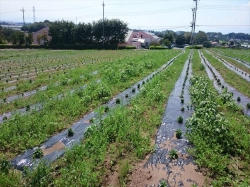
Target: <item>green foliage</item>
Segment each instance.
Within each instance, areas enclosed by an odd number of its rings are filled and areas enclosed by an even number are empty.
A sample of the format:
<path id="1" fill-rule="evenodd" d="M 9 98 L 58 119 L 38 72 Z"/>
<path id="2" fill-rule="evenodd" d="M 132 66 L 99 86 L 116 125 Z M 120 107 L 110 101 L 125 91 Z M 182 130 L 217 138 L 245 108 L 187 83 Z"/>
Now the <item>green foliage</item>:
<path id="1" fill-rule="evenodd" d="M 250 103 L 247 103 L 246 107 L 248 108 L 246 109 L 250 109 Z"/>
<path id="2" fill-rule="evenodd" d="M 183 123 L 183 117 L 182 116 L 178 116 L 177 121 L 179 123 Z"/>
<path id="3" fill-rule="evenodd" d="M 177 129 L 176 132 L 176 138 L 179 139 L 180 139 L 182 135 L 182 131 L 179 129 Z"/>
<path id="4" fill-rule="evenodd" d="M 5 158 L 0 158 L 0 171 L 6 174 L 8 174 L 11 166 L 9 161 Z"/>
<path id="5" fill-rule="evenodd" d="M 41 148 L 36 148 L 36 149 L 33 154 L 33 158 L 39 159 L 39 158 L 43 157 L 44 154 L 43 153 Z"/>
<path id="6" fill-rule="evenodd" d="M 196 44 L 203 44 L 203 42 L 208 41 L 208 38 L 206 33 L 202 31 L 200 31 L 195 35 L 194 42 Z"/>
<path id="7" fill-rule="evenodd" d="M 171 149 L 173 150 L 170 150 L 169 154 L 169 158 L 173 159 L 177 159 L 178 157 L 178 153 L 175 149 Z"/>
<path id="8" fill-rule="evenodd" d="M 161 180 L 159 186 L 160 187 L 167 187 L 167 182 L 165 180 Z"/>
<path id="9" fill-rule="evenodd" d="M 204 41 L 202 45 L 204 46 L 202 47 L 211 48 L 212 46 L 212 45 L 210 41 Z"/>
<path id="10" fill-rule="evenodd" d="M 136 49 L 136 47 L 134 46 L 118 46 L 119 51 L 120 50 L 127 49 Z"/>
<path id="11" fill-rule="evenodd" d="M 166 47 L 158 46 L 150 46 L 149 49 L 152 50 L 166 50 Z"/>
<path id="12" fill-rule="evenodd" d="M 68 131 L 68 137 L 72 137 L 74 134 L 75 132 L 71 129 L 73 128 L 69 128 Z"/>

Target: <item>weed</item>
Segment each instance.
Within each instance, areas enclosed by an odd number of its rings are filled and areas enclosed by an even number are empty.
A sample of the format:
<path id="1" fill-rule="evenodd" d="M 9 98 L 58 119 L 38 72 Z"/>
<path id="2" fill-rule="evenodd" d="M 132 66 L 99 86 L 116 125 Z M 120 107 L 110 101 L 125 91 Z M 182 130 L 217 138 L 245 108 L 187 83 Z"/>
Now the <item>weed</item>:
<path id="1" fill-rule="evenodd" d="M 106 114 L 109 110 L 109 107 L 107 106 L 105 106 L 104 111 Z"/>
<path id="2" fill-rule="evenodd" d="M 119 172 L 118 170 L 119 176 L 119 181 L 121 186 L 125 185 L 126 183 L 130 168 L 129 162 L 128 161 L 124 161 L 126 162 L 123 162 L 119 168 Z"/>
<path id="3" fill-rule="evenodd" d="M 167 187 L 167 182 L 165 180 L 161 180 L 159 184 L 159 187 Z"/>
<path id="4" fill-rule="evenodd" d="M 9 161 L 7 159 L 3 158 L 1 158 L 0 161 L 0 171 L 6 174 L 8 174 L 11 166 Z"/>
<path id="5" fill-rule="evenodd" d="M 172 149 L 169 153 L 169 157 L 172 159 L 177 159 L 178 157 L 178 152 L 174 149 Z"/>

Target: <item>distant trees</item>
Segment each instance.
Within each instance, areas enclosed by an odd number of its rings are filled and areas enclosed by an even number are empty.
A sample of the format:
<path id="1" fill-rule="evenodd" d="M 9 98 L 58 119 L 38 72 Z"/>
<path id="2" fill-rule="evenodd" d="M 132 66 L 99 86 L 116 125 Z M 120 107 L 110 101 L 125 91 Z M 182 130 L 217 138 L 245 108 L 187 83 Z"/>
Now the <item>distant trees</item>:
<path id="1" fill-rule="evenodd" d="M 212 47 L 212 45 L 210 41 L 204 41 L 203 43 L 203 47 L 210 48 Z"/>
<path id="2" fill-rule="evenodd" d="M 52 38 L 50 42 L 52 45 L 55 44 L 100 44 L 104 41 L 105 44 L 116 44 L 121 43 L 125 41 L 125 36 L 128 31 L 128 29 L 127 24 L 117 19 L 105 19 L 104 22 L 104 39 L 103 36 L 103 24 L 102 20 L 94 21 L 91 25 L 91 23 L 86 24 L 84 23 L 80 23 L 76 26 L 73 22 L 63 21 L 59 21 L 53 22 L 50 26 L 49 30 L 49 34 Z"/>
<path id="3" fill-rule="evenodd" d="M 34 32 L 35 32 L 44 28 L 51 25 L 52 22 L 51 22 L 47 20 L 43 21 L 45 22 L 37 22 L 30 24 L 26 24 L 26 25 L 21 27 L 21 30 L 27 32 L 31 33 Z"/>
<path id="4" fill-rule="evenodd" d="M 200 31 L 195 35 L 194 42 L 196 44 L 203 44 L 203 42 L 208 41 L 208 39 L 207 35 L 204 31 Z"/>

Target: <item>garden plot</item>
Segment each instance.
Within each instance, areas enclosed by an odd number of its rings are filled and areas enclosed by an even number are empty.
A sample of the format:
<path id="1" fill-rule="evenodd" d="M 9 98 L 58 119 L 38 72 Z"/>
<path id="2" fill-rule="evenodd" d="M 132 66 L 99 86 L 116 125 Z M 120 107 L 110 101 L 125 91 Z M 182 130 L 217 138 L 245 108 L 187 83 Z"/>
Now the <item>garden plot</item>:
<path id="1" fill-rule="evenodd" d="M 213 80 L 214 87 L 220 92 L 222 92 L 223 89 L 226 89 L 226 91 L 231 92 L 233 95 L 234 100 L 241 106 L 244 108 L 243 112 L 249 116 L 250 116 L 250 111 L 247 106 L 248 103 L 250 103 L 250 98 L 244 95 L 237 90 L 225 81 L 223 77 L 220 74 L 210 63 L 203 55 L 202 52 L 199 51 L 201 59 L 202 59 L 202 63 L 206 66 L 206 70 L 210 79 Z"/>
<path id="2" fill-rule="evenodd" d="M 250 73 L 249 75 L 250 70 L 250 69 L 248 69 L 249 71 L 247 72 L 246 72 L 242 70 L 237 68 L 225 60 L 217 56 L 215 56 L 211 53 L 209 51 L 205 50 L 208 54 L 212 55 L 216 58 L 222 63 L 229 69 L 240 76 L 244 79 L 250 82 Z"/>
<path id="3" fill-rule="evenodd" d="M 74 133 L 71 135 L 69 135 L 69 130 L 66 130 L 50 138 L 38 148 L 37 147 L 26 151 L 25 153 L 19 156 L 13 160 L 11 162 L 14 167 L 22 171 L 26 167 L 32 167 L 38 164 L 39 160 L 33 159 L 34 155 L 38 154 L 38 150 L 42 150 L 44 155 L 43 159 L 49 162 L 52 162 L 65 153 L 65 148 L 72 148 L 75 144 L 80 142 L 84 138 L 84 134 L 89 127 L 93 126 L 93 119 L 98 118 L 98 112 L 91 112 L 75 123 L 73 125 L 71 128 Z M 140 88 L 147 82 L 155 76 L 155 75 L 163 70 L 173 63 L 173 62 L 181 53 L 165 64 L 158 70 L 152 73 L 132 86 L 121 93 L 111 100 L 106 104 L 100 107 L 97 111 L 99 111 L 104 108 L 105 110 L 108 109 L 106 112 L 110 109 L 115 107 L 115 105 L 120 104 L 127 104 L 134 96 L 140 92 Z"/>
<path id="4" fill-rule="evenodd" d="M 79 90 L 72 94 L 65 95 L 63 99 L 58 99 L 42 103 L 46 105 L 38 112 L 30 110 L 29 115 L 16 115 L 2 124 L 0 134 L 3 145 L 3 151 L 2 153 L 8 150 L 8 158 L 12 158 L 29 148 L 39 145 L 49 137 L 69 127 L 74 122 L 80 119 L 83 115 L 96 108 L 102 104 L 107 102 L 110 98 L 130 86 L 143 77 L 146 76 L 153 71 L 157 69 L 169 59 L 180 53 L 182 51 L 141 51 L 136 57 L 132 57 L 125 67 L 123 63 L 118 63 L 124 61 L 119 59 L 112 68 L 107 65 L 109 64 L 105 64 L 105 70 L 103 75 L 105 75 L 100 83 L 89 84 L 86 89 Z M 109 68 L 113 69 L 114 73 L 113 76 L 109 76 L 110 71 Z M 13 134 L 13 136 L 9 136 L 8 134 Z M 134 61 L 135 58 L 139 61 Z M 118 83 L 114 82 L 118 80 Z M 128 75 L 130 76 L 123 76 Z"/>

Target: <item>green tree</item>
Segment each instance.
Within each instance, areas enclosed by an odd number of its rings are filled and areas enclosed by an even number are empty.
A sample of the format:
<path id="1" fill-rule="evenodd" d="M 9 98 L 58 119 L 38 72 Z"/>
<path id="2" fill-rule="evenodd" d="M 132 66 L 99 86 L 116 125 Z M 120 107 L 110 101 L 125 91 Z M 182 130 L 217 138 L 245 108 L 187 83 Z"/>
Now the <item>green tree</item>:
<path id="1" fill-rule="evenodd" d="M 200 31 L 195 35 L 194 42 L 196 44 L 203 44 L 203 42 L 208 41 L 208 38 L 206 33 L 202 31 Z"/>
<path id="2" fill-rule="evenodd" d="M 76 44 L 89 44 L 93 43 L 93 36 L 92 31 L 93 33 L 92 26 L 89 22 L 88 24 L 83 23 L 79 23 L 76 28 L 75 34 L 75 38 Z"/>
<path id="3" fill-rule="evenodd" d="M 125 23 L 118 19 L 105 19 L 104 22 L 104 38 L 102 38 L 103 32 L 103 24 L 102 20 L 97 21 L 92 23 L 93 31 L 93 38 L 95 43 L 102 43 L 103 39 L 105 44 L 115 44 L 122 43 L 125 41 L 125 37 L 128 31 L 127 23 Z"/>
<path id="4" fill-rule="evenodd" d="M 212 45 L 210 41 L 206 41 L 204 42 L 203 43 L 203 47 L 210 48 L 212 47 Z"/>
<path id="5" fill-rule="evenodd" d="M 64 21 L 56 21 L 52 23 L 51 24 L 49 28 L 49 36 L 53 37 L 52 38 L 50 42 L 52 43 L 50 44 L 75 44 L 75 24 L 72 22 L 66 21 L 62 20 Z"/>
<path id="6" fill-rule="evenodd" d="M 179 45 L 184 45 L 185 43 L 185 39 L 184 35 L 177 35 L 176 40 L 176 44 Z"/>
<path id="7" fill-rule="evenodd" d="M 191 36 L 191 32 L 185 32 L 184 34 L 185 44 L 190 44 Z"/>
<path id="8" fill-rule="evenodd" d="M 31 45 L 33 41 L 33 37 L 32 33 L 29 33 L 27 37 L 26 35 L 26 43 L 30 45 Z"/>

